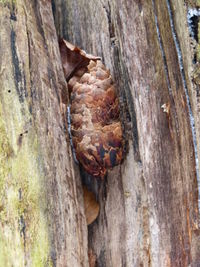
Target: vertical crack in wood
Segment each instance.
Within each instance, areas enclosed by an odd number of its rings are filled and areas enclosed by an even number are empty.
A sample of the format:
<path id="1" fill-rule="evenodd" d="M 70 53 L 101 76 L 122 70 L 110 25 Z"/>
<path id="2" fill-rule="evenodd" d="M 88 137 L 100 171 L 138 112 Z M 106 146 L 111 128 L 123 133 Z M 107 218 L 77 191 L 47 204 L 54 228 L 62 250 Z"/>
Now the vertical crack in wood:
<path id="1" fill-rule="evenodd" d="M 167 1 L 167 5 L 169 16 L 170 24 L 172 32 L 173 39 L 175 44 L 176 50 L 178 57 L 178 62 L 179 66 L 184 89 L 186 97 L 187 104 L 189 112 L 190 126 L 191 126 L 193 143 L 195 156 L 195 166 L 199 192 L 198 197 L 198 202 L 199 210 L 200 212 L 200 183 L 199 170 L 198 163 L 197 144 L 196 135 L 195 124 L 190 102 L 187 85 L 185 75 L 183 64 L 182 54 L 178 38 L 176 33 L 175 28 L 172 11 L 171 7 L 170 2 L 169 0 L 165 0 Z M 174 102 L 172 95 L 172 91 L 169 76 L 168 68 L 166 60 L 166 57 L 160 32 L 159 28 L 158 19 L 156 14 L 155 5 L 155 0 L 152 0 L 153 9 L 154 13 L 156 27 L 158 38 L 159 44 L 161 51 L 163 59 L 164 66 L 166 77 L 169 93 L 171 97 L 171 100 Z M 177 122 L 177 117 L 176 120 Z"/>
<path id="2" fill-rule="evenodd" d="M 20 65 L 20 61 L 17 53 L 16 38 L 16 33 L 14 29 L 13 23 L 11 21 L 11 30 L 10 37 L 11 49 L 13 68 L 13 73 L 15 82 L 15 86 L 19 100 L 20 103 L 24 103 L 25 97 L 27 97 L 26 82 L 25 74 L 24 74 L 22 69 Z M 25 215 L 25 211 L 24 211 L 20 214 L 19 212 L 18 224 L 20 235 L 23 240 L 24 257 L 25 267 L 26 265 L 27 258 L 26 245 L 26 226 Z M 11 9 L 10 7 L 10 19 L 13 21 L 17 21 L 17 18 L 15 14 L 14 8 L 13 4 Z M 22 192 L 20 187 L 19 194 L 19 201 L 22 201 Z M 20 136 L 18 140 L 18 144 L 20 147 L 22 140 L 22 136 L 20 133 Z"/>
<path id="3" fill-rule="evenodd" d="M 22 82 L 22 73 L 20 69 L 18 55 L 17 56 L 16 43 L 16 34 L 12 26 L 11 33 L 11 37 L 10 35 L 11 43 L 12 61 L 14 70 L 15 84 L 16 90 L 19 97 L 19 100 L 21 103 L 24 102 L 24 98 Z"/>
<path id="4" fill-rule="evenodd" d="M 158 39 L 159 44 L 162 56 L 164 65 L 164 67 L 166 78 L 168 89 L 171 95 L 172 91 L 169 77 L 168 67 L 167 64 L 166 57 L 164 49 L 163 44 L 161 37 L 158 21 L 158 18 L 156 13 L 155 0 L 152 0 L 153 9 L 154 15 L 155 20 L 156 28 Z"/>
<path id="5" fill-rule="evenodd" d="M 195 124 L 194 117 L 192 111 L 189 95 L 187 86 L 184 68 L 182 54 L 179 41 L 176 32 L 175 27 L 172 10 L 170 2 L 170 0 L 166 0 L 169 16 L 170 24 L 172 32 L 173 38 L 175 44 L 176 50 L 178 56 L 178 60 L 181 76 L 185 93 L 186 97 L 187 105 L 188 106 L 190 123 L 191 128 L 192 132 L 193 142 L 195 157 L 195 164 L 198 187 L 198 200 L 199 212 L 200 210 L 200 180 L 198 162 L 197 144 L 196 135 Z"/>
<path id="6" fill-rule="evenodd" d="M 28 69 L 30 74 L 29 78 L 30 84 L 30 89 L 29 87 L 30 93 L 30 97 L 31 101 L 28 104 L 29 111 L 32 116 L 35 116 L 33 110 L 34 104 L 33 102 L 36 97 L 35 90 L 33 90 L 32 76 L 31 61 L 31 40 L 30 33 L 28 29 L 28 17 L 27 12 L 24 6 L 23 5 L 23 9 L 25 18 L 25 26 L 27 38 L 28 55 Z"/>
<path id="7" fill-rule="evenodd" d="M 121 104 L 120 105 L 121 119 L 125 141 L 126 142 L 124 149 L 125 149 L 124 154 L 128 148 L 128 132 L 127 128 L 129 128 L 127 124 L 127 120 L 131 119 L 132 136 L 134 155 L 136 161 L 141 163 L 141 159 L 139 147 L 139 141 L 138 128 L 135 107 L 134 103 L 132 99 L 130 86 L 129 81 L 129 76 L 128 71 L 126 65 L 121 58 L 120 54 L 121 52 L 118 46 L 114 46 L 113 55 L 114 64 L 115 66 L 114 71 L 115 81 L 118 86 L 118 88 L 123 88 L 123 90 L 118 90 L 118 92 Z"/>
<path id="8" fill-rule="evenodd" d="M 71 147 L 72 151 L 72 153 L 74 160 L 78 165 L 79 163 L 76 157 L 75 149 L 72 138 L 71 127 L 71 118 L 70 109 L 70 105 L 68 105 L 67 108 L 67 121 L 68 133 Z"/>
<path id="9" fill-rule="evenodd" d="M 114 27 L 112 21 L 112 16 L 110 2 L 108 2 L 108 6 L 106 7 L 107 6 L 102 3 L 103 7 L 105 10 L 108 24 L 108 28 L 111 41 L 112 41 L 113 37 L 114 39 L 115 37 Z"/>
<path id="10" fill-rule="evenodd" d="M 164 68 L 166 79 L 169 95 L 171 101 L 173 105 L 172 104 L 174 111 L 174 116 L 176 128 L 177 135 L 179 136 L 179 124 L 177 114 L 176 107 L 173 96 L 170 80 L 168 68 L 166 56 L 163 43 L 161 36 L 158 20 L 157 14 L 156 13 L 155 0 L 152 0 L 153 9 L 155 21 L 157 34 L 158 38 L 158 40 L 161 52 L 163 60 Z"/>

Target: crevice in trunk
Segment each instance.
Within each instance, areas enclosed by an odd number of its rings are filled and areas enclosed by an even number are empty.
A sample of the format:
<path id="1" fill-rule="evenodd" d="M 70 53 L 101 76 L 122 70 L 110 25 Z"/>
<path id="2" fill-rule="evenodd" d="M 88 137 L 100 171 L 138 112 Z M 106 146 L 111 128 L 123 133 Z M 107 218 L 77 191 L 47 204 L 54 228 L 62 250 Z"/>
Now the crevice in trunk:
<path id="1" fill-rule="evenodd" d="M 99 230 L 98 224 L 100 224 L 102 219 L 106 221 L 107 213 L 106 209 L 109 209 L 109 206 L 106 207 L 107 203 L 107 190 L 108 184 L 107 179 L 107 175 L 102 179 L 94 177 L 86 172 L 83 167 L 79 164 L 81 179 L 82 177 L 82 187 L 87 187 L 89 191 L 93 193 L 95 197 L 97 202 L 100 206 L 100 210 L 98 218 L 94 222 L 88 226 L 88 245 L 89 261 L 91 253 L 96 257 L 96 266 L 106 266 L 106 261 L 103 262 L 102 251 L 101 249 L 100 255 L 96 255 L 92 240 L 96 238 L 95 236 L 97 231 Z M 118 88 L 117 90 L 120 98 L 119 107 L 120 105 L 120 117 L 123 127 L 123 132 L 124 146 L 123 157 L 125 158 L 126 154 L 128 151 L 128 144 L 130 139 L 133 140 L 133 147 L 136 161 L 140 162 L 139 147 L 138 133 L 137 129 L 136 116 L 133 103 L 131 102 L 130 89 L 128 83 L 119 81 L 121 80 L 117 78 L 116 84 Z M 66 107 L 67 113 L 66 115 L 67 119 L 67 123 L 66 128 L 67 128 L 73 156 L 74 157 L 74 161 L 78 164 L 74 146 L 72 139 L 71 126 L 70 104 L 71 103 L 65 100 L 70 98 L 69 93 L 67 87 L 63 93 L 64 98 L 63 103 Z M 125 65 L 124 68 L 119 71 L 121 73 L 115 73 L 116 77 L 119 75 L 123 76 L 123 81 L 128 81 L 128 76 L 126 80 L 127 71 L 125 74 Z M 115 64 L 118 64 L 119 57 L 118 53 L 119 53 L 118 49 L 113 50 L 115 60 Z M 109 7 L 109 11 L 106 11 L 110 25 L 111 21 L 110 12 L 110 5 Z M 119 184 L 120 190 L 124 189 L 120 177 Z M 112 42 L 114 29 L 112 27 L 112 33 L 110 36 Z M 69 75 L 69 79 L 74 75 L 72 75 L 76 70 Z M 124 267 L 125 265 L 125 257 L 122 260 Z M 79 65 L 83 64 L 81 59 Z M 55 13 L 53 18 L 56 20 Z M 55 7 L 53 4 L 53 8 L 55 12 Z M 123 65 L 122 61 L 119 66 Z M 126 89 L 121 89 L 124 87 Z M 121 204 L 124 205 L 124 202 Z M 87 213 L 86 216 L 87 219 Z"/>
<path id="2" fill-rule="evenodd" d="M 170 24 L 173 37 L 177 53 L 178 57 L 179 68 L 180 70 L 183 86 L 186 98 L 189 114 L 191 130 L 192 131 L 193 143 L 195 156 L 195 160 L 196 166 L 195 165 L 196 170 L 196 174 L 199 192 L 198 193 L 198 199 L 199 213 L 200 211 L 200 184 L 199 165 L 198 152 L 197 143 L 197 139 L 195 127 L 195 123 L 193 114 L 191 106 L 190 96 L 189 95 L 188 88 L 186 80 L 184 67 L 182 53 L 180 46 L 180 45 L 176 32 L 174 23 L 173 14 L 171 6 L 170 0 L 166 0 L 167 4 L 168 11 L 170 20 Z M 195 34 L 194 32 L 194 36 L 195 38 Z"/>

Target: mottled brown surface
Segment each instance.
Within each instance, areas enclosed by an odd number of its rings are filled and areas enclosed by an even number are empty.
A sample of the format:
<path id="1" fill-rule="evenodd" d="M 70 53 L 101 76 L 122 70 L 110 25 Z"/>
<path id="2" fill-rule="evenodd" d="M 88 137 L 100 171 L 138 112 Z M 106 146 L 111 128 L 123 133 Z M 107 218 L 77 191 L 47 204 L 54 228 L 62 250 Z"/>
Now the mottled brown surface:
<path id="1" fill-rule="evenodd" d="M 73 142 L 75 149 L 77 158 L 87 172 L 96 177 L 105 177 L 107 170 L 119 164 L 122 160 L 123 144 L 122 129 L 119 117 L 119 101 L 115 87 L 109 71 L 105 67 L 99 58 L 94 56 L 88 55 L 83 51 L 67 42 L 64 40 L 60 40 L 60 47 L 61 55 L 65 76 L 69 87 L 71 107 L 71 130 Z"/>

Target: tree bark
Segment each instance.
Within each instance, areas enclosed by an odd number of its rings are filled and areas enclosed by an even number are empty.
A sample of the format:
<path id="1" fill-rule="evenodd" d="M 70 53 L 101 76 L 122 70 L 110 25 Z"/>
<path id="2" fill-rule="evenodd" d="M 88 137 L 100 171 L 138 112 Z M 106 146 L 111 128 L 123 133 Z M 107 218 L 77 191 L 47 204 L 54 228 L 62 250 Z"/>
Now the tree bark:
<path id="1" fill-rule="evenodd" d="M 198 81 L 193 84 L 192 69 L 198 73 L 198 65 L 192 65 L 192 55 L 186 17 L 186 8 L 181 0 L 168 1 L 110 0 L 93 1 L 79 0 L 52 0 L 54 20 L 50 1 L 30 1 L 26 0 L 8 1 L 0 1 L 0 138 L 0 266 L 89 266 L 88 257 L 88 248 L 90 266 L 156 266 L 198 266 L 200 262 L 200 250 L 198 245 L 200 241 L 197 176 L 195 158 L 195 136 L 191 127 L 190 112 L 194 113 L 197 148 L 197 154 L 200 155 L 199 145 L 200 131 L 198 104 L 198 95 L 194 93 L 194 89 L 198 90 Z M 89 53 L 102 57 L 106 67 L 110 69 L 117 87 L 121 104 L 121 116 L 127 148 L 126 156 L 122 164 L 110 171 L 104 180 L 95 179 L 87 174 L 74 163 L 68 137 L 66 114 L 68 102 L 67 85 L 65 81 L 59 52 L 57 35 L 82 48 Z M 87 227 L 84 212 L 82 183 L 95 193 L 100 205 L 100 212 L 96 221 Z M 191 0 L 188 5 L 196 6 Z"/>
<path id="2" fill-rule="evenodd" d="M 129 150 L 122 165 L 114 169 L 103 182 L 97 182 L 87 177 L 83 179 L 97 195 L 101 207 L 99 217 L 96 222 L 89 226 L 89 247 L 97 256 L 97 266 L 196 266 L 200 265 L 199 233 L 198 190 L 194 150 L 195 137 L 192 133 L 190 118 L 190 103 L 195 117 L 197 145 L 200 139 L 198 114 L 196 105 L 197 99 L 192 95 L 191 74 L 192 56 L 187 25 L 186 9 L 183 1 L 111 1 L 94 1 L 90 2 L 82 0 L 71 1 L 65 0 L 53 1 L 55 22 L 58 34 L 92 54 L 101 56 L 106 66 L 110 68 L 118 88 L 121 101 L 122 116 L 125 128 L 125 135 L 129 145 Z M 131 123 L 131 131 L 126 131 Z M 187 100 L 189 90 L 190 99 Z"/>
<path id="3" fill-rule="evenodd" d="M 50 1 L 19 1 L 3 1 L 0 5 L 0 23 L 1 27 L 0 42 L 0 64 L 1 68 L 0 73 L 0 171 L 1 178 L 0 194 L 1 198 L 0 203 L 1 210 L 0 215 L 1 230 L 0 235 L 0 266 L 88 266 L 87 245 L 87 231 L 84 213 L 80 177 L 73 163 L 71 150 L 68 139 L 66 117 L 66 108 L 61 99 L 61 92 L 67 88 L 64 78 Z"/>

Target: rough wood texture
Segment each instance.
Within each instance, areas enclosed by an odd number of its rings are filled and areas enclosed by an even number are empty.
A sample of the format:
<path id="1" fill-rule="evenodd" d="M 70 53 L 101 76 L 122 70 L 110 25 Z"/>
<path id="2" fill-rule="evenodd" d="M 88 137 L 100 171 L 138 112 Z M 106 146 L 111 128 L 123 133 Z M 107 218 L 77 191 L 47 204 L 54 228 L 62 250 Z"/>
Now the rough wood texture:
<path id="1" fill-rule="evenodd" d="M 179 41 L 180 47 L 182 54 L 182 62 L 184 69 L 184 73 L 187 90 L 189 95 L 192 113 L 194 117 L 196 137 L 197 146 L 196 147 L 198 155 L 198 159 L 200 159 L 200 87 L 199 89 L 200 81 L 199 79 L 200 75 L 200 67 L 199 65 L 200 61 L 199 54 L 199 50 L 200 39 L 197 43 L 193 38 L 189 37 L 189 31 L 187 25 L 187 19 L 186 15 L 187 9 L 194 8 L 200 8 L 200 2 L 198 1 L 186 1 L 187 6 L 183 6 L 181 1 L 176 1 L 172 3 L 171 7 L 172 13 L 174 16 L 174 25 L 177 36 Z M 199 35 L 200 30 L 197 25 L 196 31 Z M 198 161 L 198 168 L 200 171 L 200 161 Z"/>
<path id="2" fill-rule="evenodd" d="M 84 181 L 97 193 L 100 204 L 100 215 L 95 223 L 89 227 L 89 247 L 97 257 L 97 266 L 196 266 L 200 263 L 199 232 L 198 194 L 192 133 L 189 118 L 189 114 L 184 87 L 184 79 L 179 65 L 177 51 L 173 34 L 173 26 L 170 22 L 171 9 L 177 10 L 176 15 L 172 16 L 178 37 L 184 32 L 181 38 L 181 49 L 187 35 L 186 24 L 186 15 L 183 1 L 175 0 L 171 6 L 170 1 L 127 1 L 118 0 L 114 1 L 58 0 L 53 2 L 54 14 L 58 35 L 79 46 L 88 52 L 102 57 L 106 66 L 110 69 L 118 86 L 122 104 L 122 117 L 128 119 L 126 111 L 126 104 L 130 115 L 132 128 L 128 154 L 121 167 L 117 167 L 109 173 L 107 178 L 104 182 L 98 183 L 86 176 Z M 190 50 L 182 50 L 188 53 L 185 58 L 189 57 Z M 125 124 L 126 130 L 129 123 Z"/>
<path id="3" fill-rule="evenodd" d="M 121 116 L 124 122 L 125 135 L 129 143 L 129 150 L 122 165 L 114 168 L 103 181 L 98 181 L 81 171 L 82 179 L 87 186 L 96 193 L 100 206 L 100 216 L 88 229 L 89 250 L 87 250 L 87 230 L 83 204 L 81 183 L 77 168 L 74 164 L 67 139 L 65 115 L 68 97 L 53 20 L 50 1 L 38 1 L 18 0 L 12 1 L 0 0 L 0 167 L 0 263 L 4 266 L 89 266 L 136 266 L 170 266 L 177 267 L 198 266 L 200 262 L 200 237 L 198 203 L 198 195 L 192 132 L 190 126 L 188 106 L 185 93 L 188 89 L 196 125 L 197 145 L 200 139 L 198 82 L 194 83 L 191 75 L 193 67 L 186 22 L 186 10 L 182 0 L 166 1 L 112 0 L 108 1 L 64 0 L 53 1 L 54 16 L 58 34 L 92 54 L 102 57 L 106 66 L 114 76 L 121 100 Z M 180 66 L 176 38 L 178 38 L 183 58 L 183 71 Z M 194 7 L 199 1 L 185 1 Z M 198 63 L 194 69 L 198 75 Z"/>
<path id="4" fill-rule="evenodd" d="M 18 0 L 16 1 L 0 1 L 0 229 L 0 265 L 7 267 L 13 266 L 17 267 L 28 266 L 88 266 L 87 241 L 87 230 L 82 198 L 82 189 L 80 185 L 80 177 L 73 164 L 70 145 L 66 140 L 67 134 L 65 126 L 65 108 L 61 100 L 61 92 L 67 89 L 61 63 L 57 37 L 54 24 L 50 1 L 30 1 Z"/>

